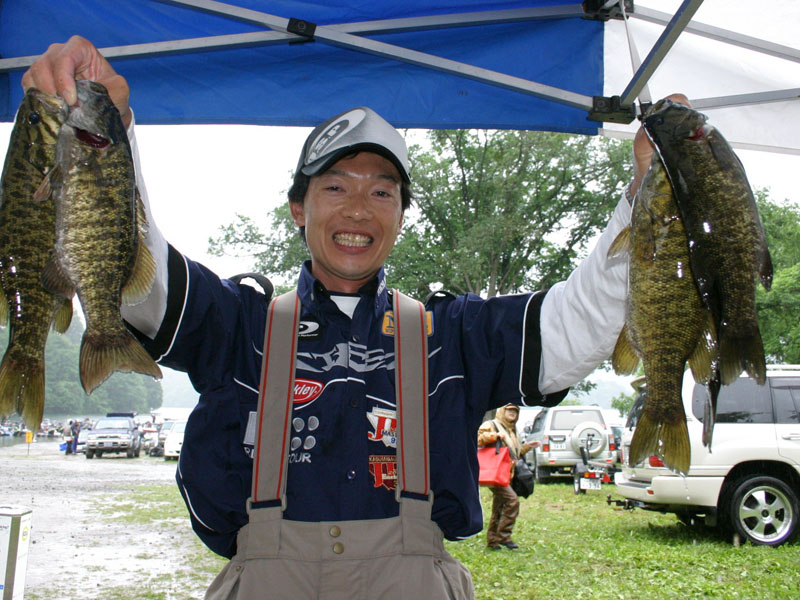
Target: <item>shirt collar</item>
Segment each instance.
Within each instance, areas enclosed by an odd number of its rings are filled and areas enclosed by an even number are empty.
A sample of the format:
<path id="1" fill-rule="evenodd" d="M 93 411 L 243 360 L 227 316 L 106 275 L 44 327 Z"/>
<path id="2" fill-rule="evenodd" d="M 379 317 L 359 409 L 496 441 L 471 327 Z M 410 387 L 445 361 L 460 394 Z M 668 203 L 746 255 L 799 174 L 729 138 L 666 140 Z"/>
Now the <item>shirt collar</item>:
<path id="1" fill-rule="evenodd" d="M 302 266 L 298 282 L 297 290 L 302 304 L 317 314 L 323 301 L 330 301 L 330 294 L 323 284 L 311 274 L 311 260 L 306 260 Z M 376 316 L 380 316 L 385 312 L 387 304 L 387 291 L 385 277 L 385 269 L 381 267 L 374 277 L 358 290 L 360 296 L 372 297 L 373 309 Z"/>

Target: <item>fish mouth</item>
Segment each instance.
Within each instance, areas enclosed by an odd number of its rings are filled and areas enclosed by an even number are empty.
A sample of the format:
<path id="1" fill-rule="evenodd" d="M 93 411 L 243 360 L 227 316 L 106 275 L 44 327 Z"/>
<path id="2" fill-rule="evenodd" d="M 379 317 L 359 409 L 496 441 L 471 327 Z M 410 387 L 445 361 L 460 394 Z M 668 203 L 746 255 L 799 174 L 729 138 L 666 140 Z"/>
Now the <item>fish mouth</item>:
<path id="1" fill-rule="evenodd" d="M 332 235 L 333 240 L 337 245 L 352 248 L 364 248 L 370 246 L 374 241 L 373 237 L 363 233 L 345 232 L 337 232 Z"/>
<path id="2" fill-rule="evenodd" d="M 99 149 L 107 147 L 110 143 L 110 140 L 99 134 L 93 133 L 87 130 L 75 127 L 74 130 L 76 139 L 88 146 Z"/>

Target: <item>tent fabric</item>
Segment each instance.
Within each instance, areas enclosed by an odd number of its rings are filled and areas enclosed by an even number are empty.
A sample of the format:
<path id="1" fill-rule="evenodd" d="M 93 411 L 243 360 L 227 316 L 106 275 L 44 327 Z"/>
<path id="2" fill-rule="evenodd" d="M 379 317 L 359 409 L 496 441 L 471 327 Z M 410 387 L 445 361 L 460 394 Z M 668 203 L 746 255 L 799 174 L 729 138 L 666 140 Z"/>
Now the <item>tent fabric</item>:
<path id="1" fill-rule="evenodd" d="M 313 41 L 143 58 L 119 59 L 113 65 L 129 81 L 138 122 L 154 124 L 197 123 L 228 123 L 286 125 L 313 125 L 352 106 L 369 105 L 398 127 L 542 129 L 594 135 L 600 123 L 587 120 L 585 110 L 425 68 Z M 373 35 L 373 39 L 590 96 L 603 92 L 603 23 L 577 17 Z M 100 48 L 187 38 L 252 32 L 265 29 L 242 21 L 151 0 L 2 0 L 0 7 L 0 55 L 4 58 L 41 54 L 51 42 L 65 41 L 72 34 L 84 35 Z M 320 25 L 452 13 L 514 9 L 547 5 L 581 5 L 575 0 L 548 0 L 517 2 L 446 0 L 435 3 L 424 0 L 354 2 L 350 1 L 280 2 L 261 0 L 233 0 L 236 5 L 287 18 L 300 18 Z M 0 74 L 0 120 L 12 120 L 22 94 L 19 83 L 21 72 Z"/>

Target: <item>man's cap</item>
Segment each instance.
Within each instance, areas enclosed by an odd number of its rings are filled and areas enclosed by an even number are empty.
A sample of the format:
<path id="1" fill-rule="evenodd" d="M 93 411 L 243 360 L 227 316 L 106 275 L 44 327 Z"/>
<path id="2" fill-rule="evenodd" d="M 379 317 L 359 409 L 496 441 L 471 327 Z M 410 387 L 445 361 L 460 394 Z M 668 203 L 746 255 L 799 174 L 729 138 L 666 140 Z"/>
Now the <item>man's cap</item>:
<path id="1" fill-rule="evenodd" d="M 382 155 L 393 162 L 406 182 L 409 182 L 408 154 L 405 140 L 395 128 L 369 107 L 357 107 L 333 117 L 316 127 L 307 138 L 302 150 L 296 171 L 311 176 L 322 171 L 344 156 L 356 151 L 369 151 Z"/>

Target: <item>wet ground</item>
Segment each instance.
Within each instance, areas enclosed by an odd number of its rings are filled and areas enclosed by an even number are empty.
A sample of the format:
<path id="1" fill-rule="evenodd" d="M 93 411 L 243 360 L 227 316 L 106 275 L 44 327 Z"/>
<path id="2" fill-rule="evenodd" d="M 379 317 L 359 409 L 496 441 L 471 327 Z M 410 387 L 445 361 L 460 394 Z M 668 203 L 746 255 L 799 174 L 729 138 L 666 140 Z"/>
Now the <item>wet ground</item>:
<path id="1" fill-rule="evenodd" d="M 186 556 L 180 549 L 182 545 L 191 544 L 193 535 L 187 519 L 176 519 L 175 533 L 154 532 L 147 526 L 98 514 L 98 506 L 104 507 L 103 499 L 142 484 L 174 484 L 176 462 L 152 457 L 128 458 L 113 455 L 87 460 L 83 454 L 66 456 L 59 448 L 59 440 L 47 439 L 29 445 L 22 442 L 10 443 L 9 438 L 0 438 L 0 505 L 20 505 L 32 509 L 32 534 L 26 581 L 26 598 L 97 598 L 99 582 L 115 582 L 119 587 L 128 582 L 132 585 L 130 598 L 135 598 L 136 574 L 158 575 L 179 570 L 175 557 Z M 183 598 L 199 597 L 187 591 Z"/>

